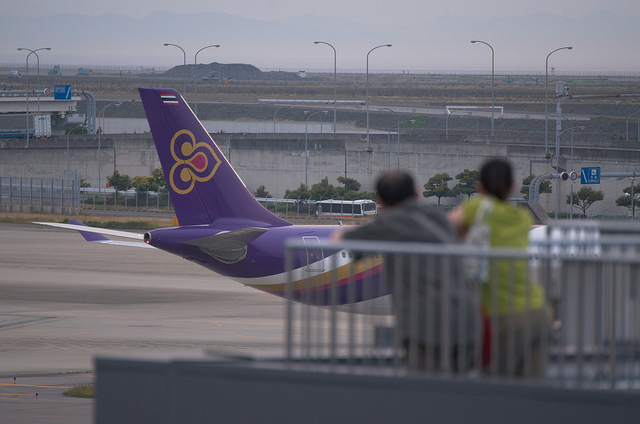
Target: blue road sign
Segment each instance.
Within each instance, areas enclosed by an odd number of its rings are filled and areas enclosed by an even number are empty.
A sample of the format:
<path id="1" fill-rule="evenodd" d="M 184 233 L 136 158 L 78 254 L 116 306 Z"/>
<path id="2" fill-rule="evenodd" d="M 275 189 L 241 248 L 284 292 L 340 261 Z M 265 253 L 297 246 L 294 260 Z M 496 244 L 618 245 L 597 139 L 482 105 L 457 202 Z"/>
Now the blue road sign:
<path id="1" fill-rule="evenodd" d="M 57 100 L 70 100 L 71 98 L 71 85 L 55 85 L 54 88 L 54 99 Z"/>
<path id="2" fill-rule="evenodd" d="M 581 170 L 581 184 L 600 184 L 600 175 L 601 167 L 582 167 Z"/>

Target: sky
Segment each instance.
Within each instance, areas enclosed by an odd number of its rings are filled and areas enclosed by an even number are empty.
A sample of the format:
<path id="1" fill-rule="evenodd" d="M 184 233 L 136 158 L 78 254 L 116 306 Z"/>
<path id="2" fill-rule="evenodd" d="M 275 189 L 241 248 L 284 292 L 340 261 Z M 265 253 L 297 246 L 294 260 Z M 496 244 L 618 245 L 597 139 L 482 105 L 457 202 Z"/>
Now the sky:
<path id="1" fill-rule="evenodd" d="M 554 53 L 549 65 L 560 71 L 617 71 L 640 72 L 640 50 L 637 46 L 640 36 L 640 2 L 636 0 L 536 0 L 438 1 L 398 0 L 393 2 L 377 0 L 325 0 L 321 2 L 282 0 L 172 0 L 0 0 L 0 64 L 24 62 L 24 52 L 16 52 L 17 47 L 38 48 L 46 46 L 53 49 L 40 55 L 41 64 L 127 64 L 131 66 L 172 66 L 180 62 L 182 52 L 162 45 L 172 42 L 183 47 L 188 63 L 193 63 L 195 51 L 208 44 L 221 44 L 219 49 L 201 52 L 197 62 L 249 63 L 262 68 L 305 69 L 333 69 L 333 53 L 328 46 L 314 45 L 317 40 L 329 42 L 336 48 L 338 69 L 343 70 L 365 70 L 368 51 L 377 45 L 391 43 L 393 47 L 370 53 L 370 70 L 466 70 L 488 72 L 491 68 L 491 52 L 487 46 L 469 43 L 473 39 L 484 40 L 494 48 L 494 68 L 501 73 L 544 69 L 546 54 L 559 47 L 574 46 L 573 51 Z"/>

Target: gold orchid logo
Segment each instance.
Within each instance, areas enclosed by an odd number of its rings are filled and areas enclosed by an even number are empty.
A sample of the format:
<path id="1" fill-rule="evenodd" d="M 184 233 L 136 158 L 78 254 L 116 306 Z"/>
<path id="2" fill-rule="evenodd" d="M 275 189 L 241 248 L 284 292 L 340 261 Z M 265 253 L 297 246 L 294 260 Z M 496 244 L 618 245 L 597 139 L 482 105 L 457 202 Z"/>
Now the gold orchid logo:
<path id="1" fill-rule="evenodd" d="M 169 179 L 172 189 L 177 193 L 182 195 L 187 194 L 194 188 L 196 182 L 205 182 L 211 179 L 220 165 L 221 161 L 215 153 L 211 145 L 205 142 L 196 142 L 193 133 L 187 130 L 181 130 L 176 133 L 171 140 L 170 149 L 175 162 L 170 171 Z"/>

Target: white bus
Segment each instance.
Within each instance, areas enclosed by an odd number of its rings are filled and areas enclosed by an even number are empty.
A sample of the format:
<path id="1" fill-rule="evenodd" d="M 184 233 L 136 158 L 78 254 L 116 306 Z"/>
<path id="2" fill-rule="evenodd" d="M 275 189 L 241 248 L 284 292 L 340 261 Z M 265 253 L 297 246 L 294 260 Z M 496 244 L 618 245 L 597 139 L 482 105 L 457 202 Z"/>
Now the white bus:
<path id="1" fill-rule="evenodd" d="M 353 201 L 329 199 L 327 200 L 315 202 L 317 217 L 360 217 L 377 214 L 377 204 L 371 200 L 355 200 Z"/>

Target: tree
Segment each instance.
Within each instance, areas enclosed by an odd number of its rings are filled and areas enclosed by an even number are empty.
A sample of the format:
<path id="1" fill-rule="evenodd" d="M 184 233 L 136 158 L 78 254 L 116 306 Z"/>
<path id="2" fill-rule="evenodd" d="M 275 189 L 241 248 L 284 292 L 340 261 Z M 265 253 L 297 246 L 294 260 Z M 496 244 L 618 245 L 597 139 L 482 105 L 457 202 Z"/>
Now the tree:
<path id="1" fill-rule="evenodd" d="M 130 186 L 135 188 L 138 191 L 157 191 L 159 187 L 158 188 L 157 182 L 155 178 L 151 176 L 140 176 L 140 175 L 133 178 L 130 183 Z"/>
<path id="2" fill-rule="evenodd" d="M 440 173 L 430 178 L 424 186 L 425 190 L 422 195 L 426 198 L 434 196 L 438 198 L 438 205 L 440 205 L 442 197 L 454 197 L 455 193 L 448 186 L 448 181 L 452 180 L 452 177 L 445 173 Z"/>
<path id="3" fill-rule="evenodd" d="M 578 192 L 574 194 L 573 199 L 573 206 L 578 209 L 582 210 L 582 215 L 586 217 L 586 211 L 591 205 L 597 201 L 600 201 L 604 199 L 604 195 L 602 191 L 598 190 L 594 190 L 589 187 L 582 187 Z M 567 198 L 566 200 L 567 204 L 571 204 L 571 196 L 567 194 Z"/>
<path id="4" fill-rule="evenodd" d="M 623 189 L 624 196 L 617 198 L 615 202 L 617 206 L 627 207 L 632 214 L 635 215 L 635 209 L 638 204 L 637 198 L 640 193 L 640 184 L 636 185 L 631 185 Z M 636 199 L 632 203 L 632 197 Z"/>
<path id="5" fill-rule="evenodd" d="M 337 194 L 344 200 L 357 200 L 364 199 L 375 200 L 376 196 L 374 193 L 363 191 L 365 192 L 351 191 L 345 191 L 345 192 L 341 194 Z"/>
<path id="6" fill-rule="evenodd" d="M 312 199 L 316 200 L 333 198 L 336 194 L 335 187 L 328 182 L 328 177 L 324 177 L 320 182 L 313 185 L 310 190 L 310 195 Z"/>
<path id="7" fill-rule="evenodd" d="M 266 189 L 264 185 L 262 185 L 256 188 L 255 197 L 265 198 L 269 198 L 272 197 L 268 191 Z"/>
<path id="8" fill-rule="evenodd" d="M 286 198 L 291 199 L 301 199 L 307 200 L 310 196 L 309 192 L 309 188 L 303 183 L 301 183 L 299 187 L 297 189 L 293 190 L 286 190 L 285 193 Z"/>
<path id="9" fill-rule="evenodd" d="M 529 195 L 530 185 L 532 181 L 536 176 L 532 174 L 522 180 L 523 185 L 520 190 L 520 193 L 523 194 L 523 198 L 527 201 L 529 200 Z M 552 193 L 552 186 L 550 180 L 544 180 L 540 183 L 539 190 L 539 194 L 548 193 Z"/>
<path id="10" fill-rule="evenodd" d="M 350 178 L 339 176 L 337 179 L 338 183 L 343 184 L 344 186 L 344 190 L 345 192 L 354 191 L 356 192 L 360 190 L 361 186 L 361 185 L 357 180 Z"/>
<path id="11" fill-rule="evenodd" d="M 152 176 L 158 188 L 164 187 L 166 186 L 166 182 L 162 168 L 157 168 L 152 171 Z"/>
<path id="12" fill-rule="evenodd" d="M 126 190 L 130 187 L 131 179 L 128 175 L 120 175 L 118 170 L 114 170 L 114 174 L 107 177 L 107 180 L 109 187 L 114 188 L 121 191 Z"/>
<path id="13" fill-rule="evenodd" d="M 471 195 L 477 192 L 477 183 L 479 179 L 479 172 L 476 170 L 463 169 L 465 170 L 458 174 L 454 177 L 460 182 L 452 188 L 455 195 L 465 194 L 469 199 Z"/>

